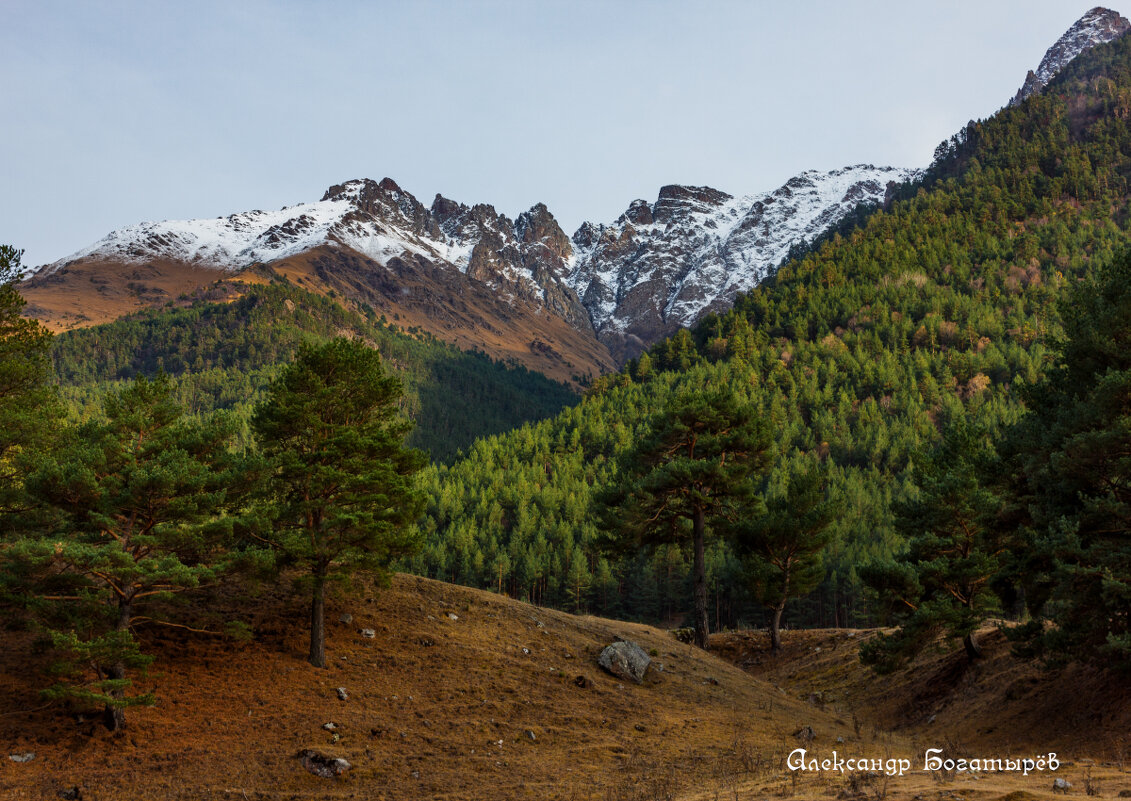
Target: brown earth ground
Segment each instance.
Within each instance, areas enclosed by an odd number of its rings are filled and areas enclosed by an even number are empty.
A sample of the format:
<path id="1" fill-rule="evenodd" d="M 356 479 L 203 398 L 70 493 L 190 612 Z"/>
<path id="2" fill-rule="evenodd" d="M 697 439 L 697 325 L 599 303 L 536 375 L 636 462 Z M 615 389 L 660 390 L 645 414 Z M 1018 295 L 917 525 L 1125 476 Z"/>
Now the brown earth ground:
<path id="1" fill-rule="evenodd" d="M 155 707 L 129 709 L 127 729 L 115 735 L 35 696 L 43 677 L 28 657 L 31 634 L 6 632 L 0 660 L 0 799 L 59 798 L 58 791 L 78 786 L 84 799 L 754 799 L 977 799 L 1018 801 L 1051 797 L 1052 775 L 922 773 L 923 748 L 947 748 L 948 754 L 996 757 L 1059 753 L 1074 794 L 1083 795 L 1088 774 L 1107 798 L 1131 786 L 1124 762 L 1128 716 L 1127 687 L 1079 669 L 1046 676 L 1011 660 L 997 634 L 987 637 L 988 659 L 975 670 L 955 671 L 950 654 L 926 656 L 910 670 L 878 681 L 854 662 L 862 631 L 786 632 L 785 653 L 773 659 L 765 651 L 763 633 L 716 634 L 713 654 L 700 651 L 653 627 L 546 610 L 480 591 L 398 574 L 386 591 L 368 588 L 330 603 L 329 621 L 348 611 L 354 621 L 330 625 L 325 671 L 304 663 L 306 608 L 279 587 L 219 611 L 251 617 L 257 636 L 246 644 L 175 629 L 145 629 L 140 636 L 157 661 L 138 687 L 158 693 Z M 912 758 L 913 774 L 894 778 L 789 771 L 784 760 L 798 746 L 820 755 Z M 594 663 L 600 649 L 618 635 L 639 642 L 662 666 L 641 686 L 605 675 Z M 295 756 L 306 748 L 348 759 L 353 768 L 336 780 L 311 776 Z M 35 752 L 33 761 L 17 765 L 6 755 Z M 813 742 L 801 742 L 794 733 L 812 726 Z M 336 687 L 345 687 L 349 700 L 338 700 Z"/>

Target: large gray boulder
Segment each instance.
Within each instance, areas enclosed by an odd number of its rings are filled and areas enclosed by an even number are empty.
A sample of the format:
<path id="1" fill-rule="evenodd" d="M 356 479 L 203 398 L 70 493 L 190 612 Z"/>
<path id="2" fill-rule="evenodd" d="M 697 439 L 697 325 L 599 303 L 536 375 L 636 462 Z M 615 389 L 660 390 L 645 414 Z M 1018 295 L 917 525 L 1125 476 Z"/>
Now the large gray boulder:
<path id="1" fill-rule="evenodd" d="M 619 640 L 604 648 L 598 658 L 598 665 L 611 674 L 619 678 L 633 681 L 639 684 L 643 683 L 646 672 L 652 660 L 645 651 L 634 642 Z"/>

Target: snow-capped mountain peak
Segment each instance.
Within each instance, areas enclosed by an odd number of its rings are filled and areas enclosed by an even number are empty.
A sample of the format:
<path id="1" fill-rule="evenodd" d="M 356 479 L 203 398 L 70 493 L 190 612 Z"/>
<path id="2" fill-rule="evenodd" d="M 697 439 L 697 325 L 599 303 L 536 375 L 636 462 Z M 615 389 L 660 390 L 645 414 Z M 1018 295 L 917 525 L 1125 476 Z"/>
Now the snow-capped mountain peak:
<path id="1" fill-rule="evenodd" d="M 771 192 L 737 197 L 709 187 L 663 186 L 654 205 L 638 199 L 611 225 L 583 224 L 573 236 L 575 255 L 568 283 L 576 290 L 590 314 L 595 329 L 617 358 L 634 355 L 645 344 L 695 322 L 707 312 L 728 309 L 737 294 L 752 289 L 781 262 L 793 246 L 814 238 L 837 223 L 861 203 L 883 203 L 889 184 L 912 180 L 919 172 L 915 170 L 857 165 L 827 172 L 812 170 L 799 174 Z"/>
<path id="2" fill-rule="evenodd" d="M 802 239 L 813 239 L 861 203 L 882 203 L 890 183 L 910 180 L 916 171 L 859 165 L 838 170 L 803 172 L 771 192 L 737 197 L 707 186 L 662 186 L 654 203 L 636 199 L 611 225 L 584 223 L 571 239 L 544 204 L 538 203 L 512 220 L 488 204 L 465 205 L 438 194 L 429 208 L 391 179 L 356 179 L 329 187 L 319 201 L 291 206 L 273 212 L 249 211 L 221 218 L 143 223 L 115 231 L 86 249 L 37 271 L 44 278 L 77 262 L 151 263 L 164 261 L 230 272 L 293 257 L 321 248 L 353 250 L 395 275 L 398 259 L 438 273 L 451 269 L 489 288 L 499 298 L 554 314 L 582 332 L 596 333 L 618 360 L 631 357 L 655 340 L 712 312 L 728 308 L 738 293 L 755 287 Z"/>
<path id="3" fill-rule="evenodd" d="M 1131 23 L 1115 11 L 1097 6 L 1086 13 L 1046 52 L 1036 71 L 1029 71 L 1023 85 L 1009 105 L 1016 105 L 1043 88 L 1070 62 L 1084 51 L 1119 38 L 1131 28 Z"/>

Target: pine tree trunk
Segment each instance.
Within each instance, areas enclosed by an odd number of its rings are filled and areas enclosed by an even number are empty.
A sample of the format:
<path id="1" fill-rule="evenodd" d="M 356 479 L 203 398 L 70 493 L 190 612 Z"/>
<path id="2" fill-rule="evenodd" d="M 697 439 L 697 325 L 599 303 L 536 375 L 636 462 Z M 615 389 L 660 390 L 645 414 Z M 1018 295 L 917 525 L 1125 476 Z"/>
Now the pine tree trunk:
<path id="1" fill-rule="evenodd" d="M 125 727 L 125 712 L 123 707 L 109 701 L 105 706 L 103 713 L 103 724 L 109 731 L 115 732 Z M 119 616 L 115 627 L 117 632 L 128 632 L 131 616 L 131 603 L 122 598 L 119 602 Z M 124 662 L 119 661 L 105 668 L 104 672 L 108 679 L 118 681 L 125 679 L 126 675 L 126 668 Z M 124 688 L 113 688 L 106 694 L 115 701 L 121 701 L 124 697 Z"/>
<path id="2" fill-rule="evenodd" d="M 775 655 L 780 652 L 781 646 L 780 628 L 782 615 L 790 593 L 792 557 L 786 559 L 784 566 L 780 600 L 774 608 L 774 612 L 772 617 L 770 634 L 771 640 L 771 652 Z"/>
<path id="3" fill-rule="evenodd" d="M 696 509 L 693 516 L 694 558 L 694 590 L 695 640 L 697 645 L 706 651 L 709 647 L 708 640 L 709 627 L 707 593 L 705 574 L 705 525 L 704 514 L 701 509 Z"/>
<path id="4" fill-rule="evenodd" d="M 963 643 L 969 661 L 972 662 L 982 657 L 982 653 L 980 645 L 976 641 L 974 633 L 972 632 L 964 636 Z"/>
<path id="5" fill-rule="evenodd" d="M 771 644 L 771 652 L 776 655 L 781 649 L 780 625 L 785 603 L 784 599 L 774 608 L 771 620 L 770 634 Z"/>
<path id="6" fill-rule="evenodd" d="M 309 662 L 315 667 L 325 668 L 325 624 L 324 615 L 325 577 L 318 574 L 315 578 L 312 596 L 311 613 Z"/>

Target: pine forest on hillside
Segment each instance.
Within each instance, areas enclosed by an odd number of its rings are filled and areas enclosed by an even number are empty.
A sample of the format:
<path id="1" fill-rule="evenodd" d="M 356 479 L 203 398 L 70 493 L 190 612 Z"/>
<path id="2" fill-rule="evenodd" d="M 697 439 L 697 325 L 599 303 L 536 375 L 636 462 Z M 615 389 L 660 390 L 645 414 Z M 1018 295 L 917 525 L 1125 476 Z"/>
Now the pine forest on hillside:
<path id="1" fill-rule="evenodd" d="M 1088 796 L 1122 781 L 1131 718 L 1131 23 L 1101 8 L 1092 17 L 1117 25 L 1040 87 L 981 122 L 969 122 L 911 182 L 889 184 L 790 255 L 751 291 L 698 307 L 698 323 L 656 341 L 619 331 L 625 354 L 640 355 L 593 378 L 570 357 L 598 367 L 616 363 L 576 293 L 563 281 L 579 262 L 570 241 L 542 204 L 516 219 L 438 197 L 431 212 L 389 179 L 335 186 L 317 203 L 285 208 L 276 214 L 295 230 L 261 234 L 279 254 L 334 216 L 332 237 L 292 260 L 169 264 L 121 245 L 116 232 L 100 242 L 123 262 L 62 260 L 26 280 L 22 250 L 0 244 L 0 626 L 8 637 L 0 698 L 23 699 L 0 713 L 9 761 L 0 762 L 0 796 L 14 775 L 40 782 L 23 797 L 83 798 L 81 787 L 62 784 L 97 759 L 108 792 L 145 783 L 144 801 L 195 791 L 176 772 L 237 740 L 279 753 L 224 754 L 203 797 L 249 797 L 243 767 L 283 778 L 254 797 L 480 797 L 486 782 L 507 788 L 503 798 L 835 797 L 858 801 L 888 797 L 879 774 L 803 778 L 781 766 L 799 750 L 922 752 L 923 738 L 964 759 L 997 737 L 1012 757 L 1047 733 L 1050 743 L 1073 742 L 1084 729 L 1102 730 L 1080 752 Z M 145 306 L 115 298 L 117 311 L 54 334 L 21 291 L 83 284 L 98 267 L 183 273 L 196 288 Z M 662 201 L 682 212 L 650 252 L 651 268 L 700 257 L 710 242 L 747 241 L 732 197 L 707 187 L 665 186 Z M 604 248 L 629 272 L 638 241 L 664 224 L 639 200 L 613 227 L 591 226 L 587 268 L 604 281 Z M 1003 770 L 923 770 L 914 798 L 961 797 L 934 786 L 983 779 L 997 801 Z M 260 240 L 253 227 L 276 219 L 265 211 L 204 222 Z M 732 211 L 736 230 L 680 240 L 687 219 L 713 229 Z M 366 239 L 370 253 L 334 239 L 342 230 Z M 570 759 L 566 773 L 531 779 L 555 760 Z M 145 754 L 135 775 L 112 761 Z M 162 246 L 215 241 L 155 235 Z"/>

